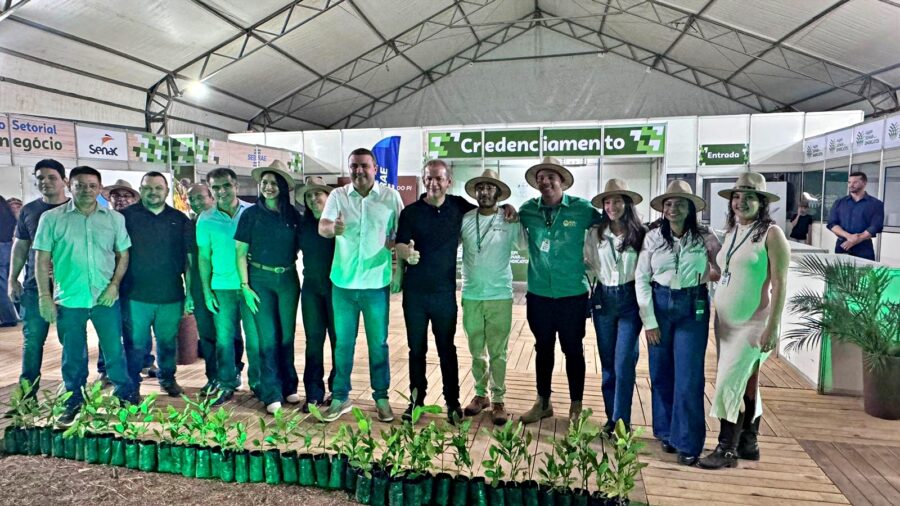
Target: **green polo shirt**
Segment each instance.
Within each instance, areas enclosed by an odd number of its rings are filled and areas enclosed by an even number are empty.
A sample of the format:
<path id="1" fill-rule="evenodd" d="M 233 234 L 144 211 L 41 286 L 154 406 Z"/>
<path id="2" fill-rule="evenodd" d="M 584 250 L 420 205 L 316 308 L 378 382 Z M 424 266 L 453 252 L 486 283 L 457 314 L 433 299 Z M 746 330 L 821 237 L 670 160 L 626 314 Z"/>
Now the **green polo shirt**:
<path id="1" fill-rule="evenodd" d="M 124 217 L 116 211 L 99 206 L 89 215 L 84 215 L 75 206 L 73 199 L 67 203 L 42 214 L 34 239 L 33 249 L 51 253 L 56 302 L 66 308 L 93 308 L 97 303 L 97 299 L 107 287 L 114 274 L 116 263 L 115 254 L 126 250 L 132 245 L 126 229 Z"/>
<path id="2" fill-rule="evenodd" d="M 237 211 L 233 217 L 215 207 L 204 211 L 199 217 L 196 224 L 196 240 L 198 249 L 210 248 L 212 273 L 210 287 L 214 290 L 239 290 L 241 282 L 237 269 L 235 235 L 241 216 L 246 209 L 250 208 L 252 204 L 239 200 Z"/>
<path id="3" fill-rule="evenodd" d="M 589 287 L 585 274 L 583 251 L 586 230 L 600 221 L 601 215 L 587 200 L 577 197 L 564 194 L 560 205 L 553 209 L 544 206 L 540 197 L 531 199 L 522 205 L 519 211 L 520 222 L 527 233 L 529 254 L 528 275 L 528 291 L 540 296 L 555 298 L 574 296 L 586 293 Z M 547 212 L 550 214 L 549 226 Z"/>

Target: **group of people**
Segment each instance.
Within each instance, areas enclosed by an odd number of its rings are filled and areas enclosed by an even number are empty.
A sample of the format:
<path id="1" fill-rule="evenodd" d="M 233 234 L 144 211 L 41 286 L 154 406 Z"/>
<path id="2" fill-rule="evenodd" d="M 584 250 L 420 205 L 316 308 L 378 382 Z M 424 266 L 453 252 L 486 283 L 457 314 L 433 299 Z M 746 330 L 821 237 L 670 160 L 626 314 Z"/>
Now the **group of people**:
<path id="1" fill-rule="evenodd" d="M 86 322 L 90 318 L 97 331 L 105 375 L 120 399 L 137 402 L 142 371 L 158 362 L 159 385 L 169 396 L 183 393 L 175 378 L 175 351 L 179 322 L 185 312 L 195 314 L 208 383 L 201 390 L 223 404 L 241 387 L 244 350 L 250 391 L 274 414 L 285 403 L 320 406 L 327 422 L 351 411 L 351 379 L 360 314 L 364 321 L 372 392 L 379 421 L 391 422 L 388 324 L 390 293 L 402 292 L 409 361 L 409 404 L 404 419 L 426 400 L 428 328 L 430 322 L 440 362 L 442 392 L 451 423 L 489 409 L 494 424 L 505 424 L 510 416 L 504 405 L 507 352 L 512 319 L 512 252 L 528 255 L 527 323 L 535 337 L 536 401 L 519 419 L 529 424 L 554 415 L 551 384 L 557 338 L 565 358 L 572 419 L 581 414 L 585 375 L 584 339 L 587 314 L 597 333 L 607 432 L 620 420 L 629 427 L 641 328 L 648 344 L 653 410 L 653 431 L 665 452 L 676 453 L 681 464 L 717 468 L 736 465 L 738 458 L 759 459 L 757 437 L 762 407 L 757 380 L 759 367 L 777 344 L 790 251 L 785 236 L 769 215 L 769 205 L 778 200 L 759 173 L 743 173 L 733 188 L 718 193 L 730 202 L 723 244 L 696 219 L 707 204 L 679 179 L 649 203 L 663 217 L 646 226 L 635 209 L 644 198 L 618 179 L 608 180 L 604 191 L 590 201 L 565 193 L 574 184 L 572 173 L 551 156 L 526 170 L 525 181 L 541 193 L 517 209 L 505 203 L 512 191 L 491 169 L 465 183 L 465 191 L 477 204 L 447 193 L 452 184 L 452 168 L 442 160 L 428 160 L 423 170 L 424 196 L 405 208 L 397 190 L 376 181 L 377 161 L 371 151 L 360 147 L 349 155 L 350 183 L 335 189 L 312 177 L 299 189 L 281 161 L 253 170 L 259 199 L 252 205 L 239 199 L 237 174 L 226 168 L 214 169 L 187 193 L 194 220 L 164 203 L 169 192 L 165 175 L 146 172 L 129 205 L 117 205 L 118 183 L 104 193 L 118 211 L 98 206 L 97 197 L 104 189 L 99 171 L 83 166 L 66 172 L 54 159 L 39 162 L 33 171 L 42 197 L 23 207 L 16 229 L 9 292 L 22 302 L 24 329 L 22 379 L 37 382 L 49 324 L 55 322 L 63 347 L 62 372 L 66 388 L 73 394 L 60 422 L 71 422 L 79 410 L 87 374 Z M 712 304 L 717 308 L 718 374 L 710 415 L 720 419 L 719 445 L 712 453 L 700 459 L 705 438 L 704 367 Z M 460 402 L 459 367 L 454 339 L 457 323 L 456 254 L 463 245 L 462 321 L 472 359 L 475 395 L 463 409 Z M 306 338 L 303 380 L 305 399 L 301 399 L 294 355 L 298 301 Z M 325 337 L 330 341 L 333 367 L 326 380 L 324 367 Z M 298 251 L 303 259 L 302 291 L 296 265 Z M 27 265 L 24 290 L 16 280 Z M 156 335 L 156 358 L 151 355 L 151 332 Z M 712 301 L 708 283 L 717 283 Z"/>

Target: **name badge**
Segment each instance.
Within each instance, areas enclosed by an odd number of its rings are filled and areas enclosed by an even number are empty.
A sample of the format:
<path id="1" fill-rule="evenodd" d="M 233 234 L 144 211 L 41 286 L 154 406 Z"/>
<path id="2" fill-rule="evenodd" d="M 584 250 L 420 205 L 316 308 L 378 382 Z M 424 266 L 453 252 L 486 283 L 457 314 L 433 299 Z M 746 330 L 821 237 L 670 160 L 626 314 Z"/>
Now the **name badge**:
<path id="1" fill-rule="evenodd" d="M 550 251 L 550 240 L 548 239 L 544 239 L 541 244 L 540 247 L 540 251 L 545 253 Z"/>
<path id="2" fill-rule="evenodd" d="M 731 273 L 730 272 L 726 272 L 721 275 L 719 282 L 719 286 L 722 287 L 726 287 L 729 285 L 731 277 Z"/>

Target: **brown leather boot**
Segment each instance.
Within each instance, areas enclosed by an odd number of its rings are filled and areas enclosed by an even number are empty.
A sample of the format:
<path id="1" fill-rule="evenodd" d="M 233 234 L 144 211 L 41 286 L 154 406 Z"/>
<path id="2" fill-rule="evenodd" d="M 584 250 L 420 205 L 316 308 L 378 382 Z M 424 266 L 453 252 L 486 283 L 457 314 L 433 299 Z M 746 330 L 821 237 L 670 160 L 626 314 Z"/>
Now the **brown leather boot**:
<path id="1" fill-rule="evenodd" d="M 549 399 L 546 399 L 539 396 L 532 408 L 520 416 L 520 421 L 525 424 L 533 423 L 545 418 L 552 417 L 554 413 L 552 405 Z"/>
<path id="2" fill-rule="evenodd" d="M 507 423 L 509 416 L 506 411 L 503 403 L 494 403 L 492 406 L 492 421 L 494 425 L 501 426 L 505 425 Z"/>
<path id="3" fill-rule="evenodd" d="M 580 416 L 582 411 L 582 401 L 572 401 L 569 412 L 569 421 L 573 421 L 577 420 Z"/>
<path id="4" fill-rule="evenodd" d="M 469 417 L 477 415 L 485 409 L 489 408 L 491 404 L 487 397 L 483 396 L 475 396 L 469 404 L 465 407 L 464 412 L 465 416 L 469 416 Z"/>

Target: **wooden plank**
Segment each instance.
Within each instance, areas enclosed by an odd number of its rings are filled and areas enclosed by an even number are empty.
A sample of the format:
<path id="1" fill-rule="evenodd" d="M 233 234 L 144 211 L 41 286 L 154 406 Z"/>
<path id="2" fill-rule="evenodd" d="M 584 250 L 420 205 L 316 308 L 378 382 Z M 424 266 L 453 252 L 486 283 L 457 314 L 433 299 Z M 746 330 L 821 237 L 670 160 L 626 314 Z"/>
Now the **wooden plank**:
<path id="1" fill-rule="evenodd" d="M 864 481 L 855 476 L 842 467 L 840 463 L 834 461 L 826 450 L 830 443 L 821 443 L 801 440 L 800 443 L 826 473 L 853 505 L 858 506 L 865 506 L 873 504 L 868 497 L 860 489 Z"/>

